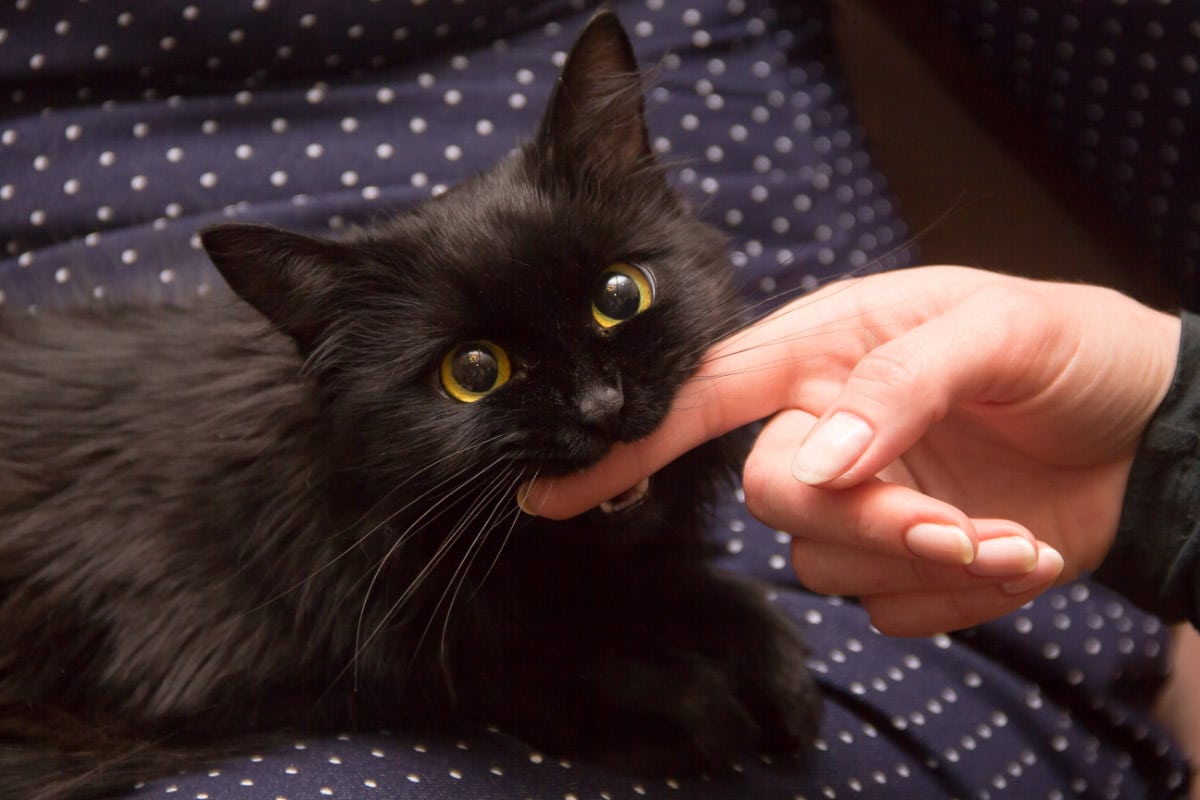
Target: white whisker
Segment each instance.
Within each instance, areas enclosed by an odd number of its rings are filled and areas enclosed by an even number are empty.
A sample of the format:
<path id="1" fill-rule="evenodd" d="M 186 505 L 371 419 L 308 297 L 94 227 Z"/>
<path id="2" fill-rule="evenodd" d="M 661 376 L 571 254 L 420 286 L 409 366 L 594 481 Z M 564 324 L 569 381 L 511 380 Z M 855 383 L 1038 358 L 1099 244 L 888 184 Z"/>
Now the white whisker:
<path id="1" fill-rule="evenodd" d="M 403 505 L 370 528 L 323 565 L 315 569 L 304 578 L 264 601 L 249 611 L 256 611 L 281 599 L 307 583 L 351 553 L 390 521 L 410 508 L 447 483 L 472 467 L 468 466 L 457 471 Z M 353 522 L 332 534 L 329 538 L 337 538 L 362 524 L 374 511 L 410 483 L 449 460 L 461 456 L 457 451 L 433 460 L 390 489 Z M 473 447 L 481 447 L 502 438 L 502 433 L 479 441 Z"/>
<path id="2" fill-rule="evenodd" d="M 443 539 L 438 548 L 405 590 L 389 608 L 367 636 L 363 638 L 363 625 L 371 594 L 388 561 L 399 547 L 431 523 L 436 516 L 437 510 L 469 489 L 477 478 L 492 469 L 505 459 L 501 456 L 474 472 L 471 477 L 460 482 L 427 508 L 401 533 L 376 566 L 364 595 L 356 625 L 355 649 L 352 661 L 355 665 L 361 654 L 394 616 L 397 610 L 403 606 L 433 571 L 460 534 L 462 523 L 461 519 Z M 439 486 L 443 486 L 449 481 L 443 481 Z"/>

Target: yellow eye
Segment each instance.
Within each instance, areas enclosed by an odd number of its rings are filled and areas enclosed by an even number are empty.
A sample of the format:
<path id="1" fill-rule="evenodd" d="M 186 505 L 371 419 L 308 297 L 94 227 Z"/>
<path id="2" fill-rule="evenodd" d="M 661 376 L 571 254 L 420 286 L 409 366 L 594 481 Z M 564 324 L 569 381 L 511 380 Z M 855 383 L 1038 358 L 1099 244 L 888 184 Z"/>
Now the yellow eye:
<path id="1" fill-rule="evenodd" d="M 442 386 L 451 396 L 460 401 L 470 403 L 477 401 L 506 383 L 511 375 L 510 361 L 504 350 L 494 343 L 484 340 L 478 340 L 461 344 L 446 354 L 441 363 L 440 376 Z"/>
<path id="2" fill-rule="evenodd" d="M 650 274 L 630 264 L 616 263 L 607 268 L 601 275 L 592 293 L 592 313 L 596 322 L 603 328 L 611 328 L 645 311 L 653 303 L 654 287 Z"/>

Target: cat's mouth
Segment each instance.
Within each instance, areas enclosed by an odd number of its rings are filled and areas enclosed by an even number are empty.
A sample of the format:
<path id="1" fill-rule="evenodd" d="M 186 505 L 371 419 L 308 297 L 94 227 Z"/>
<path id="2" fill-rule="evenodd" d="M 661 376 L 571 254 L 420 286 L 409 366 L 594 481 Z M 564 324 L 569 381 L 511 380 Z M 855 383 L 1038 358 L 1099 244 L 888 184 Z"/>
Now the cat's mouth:
<path id="1" fill-rule="evenodd" d="M 634 508 L 641 504 L 648 497 L 650 482 L 650 478 L 643 478 L 637 485 L 608 500 L 601 502 L 597 509 L 605 514 L 618 514 Z"/>

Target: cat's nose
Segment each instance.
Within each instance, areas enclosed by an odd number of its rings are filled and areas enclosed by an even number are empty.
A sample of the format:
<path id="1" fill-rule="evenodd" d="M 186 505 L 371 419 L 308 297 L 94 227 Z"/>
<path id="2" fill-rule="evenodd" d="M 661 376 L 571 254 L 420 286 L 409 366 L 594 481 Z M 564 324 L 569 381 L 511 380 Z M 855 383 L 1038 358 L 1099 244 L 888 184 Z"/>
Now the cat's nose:
<path id="1" fill-rule="evenodd" d="M 610 433 L 615 431 L 624 400 L 622 391 L 616 386 L 603 384 L 590 386 L 581 392 L 577 405 L 580 421 L 586 426 L 598 428 Z"/>

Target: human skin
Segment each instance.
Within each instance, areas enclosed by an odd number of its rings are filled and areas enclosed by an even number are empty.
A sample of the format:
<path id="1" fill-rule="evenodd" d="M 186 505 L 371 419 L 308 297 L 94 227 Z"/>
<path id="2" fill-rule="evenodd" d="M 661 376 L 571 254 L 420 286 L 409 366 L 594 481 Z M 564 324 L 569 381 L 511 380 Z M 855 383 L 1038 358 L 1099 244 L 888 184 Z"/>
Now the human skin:
<path id="1" fill-rule="evenodd" d="M 695 376 L 684 385 L 662 426 L 643 441 L 616 446 L 602 462 L 581 474 L 541 480 L 522 488 L 519 499 L 525 511 L 552 518 L 567 518 L 616 495 L 704 440 L 756 420 L 767 419 L 743 470 L 747 509 L 764 523 L 792 534 L 792 563 L 802 583 L 814 591 L 859 596 L 877 628 L 892 635 L 923 635 L 973 625 L 1012 611 L 1057 581 L 1073 578 L 1100 565 L 1115 535 L 1129 470 L 1143 430 L 1169 387 L 1178 353 L 1179 320 L 1105 288 L 1035 281 L 960 267 L 924 267 L 844 281 L 799 299 L 714 347 Z"/>

